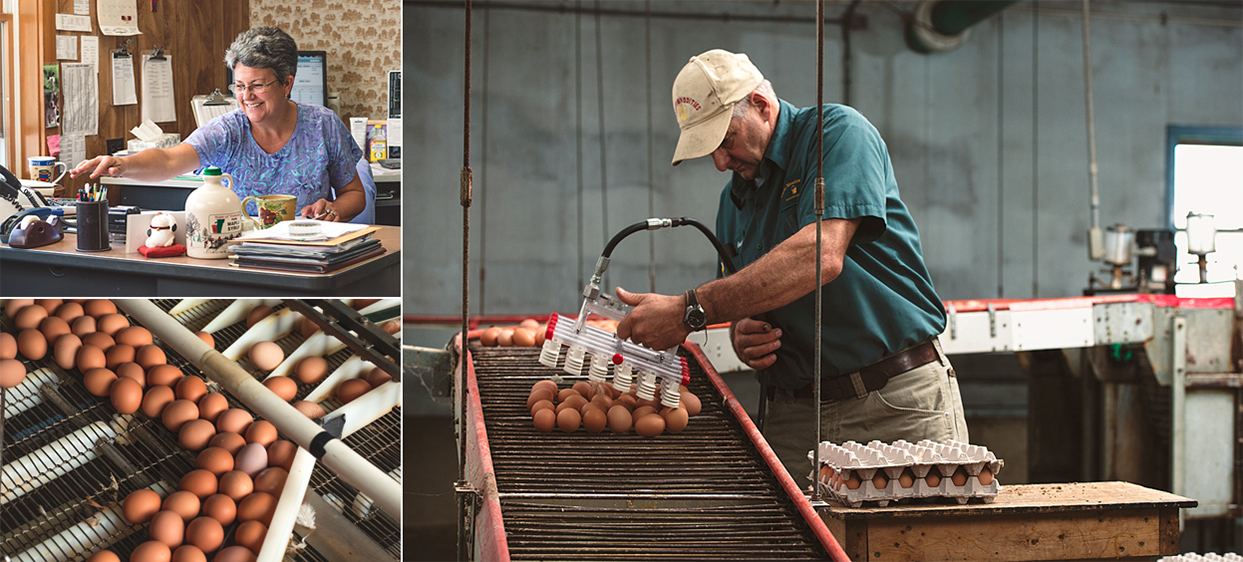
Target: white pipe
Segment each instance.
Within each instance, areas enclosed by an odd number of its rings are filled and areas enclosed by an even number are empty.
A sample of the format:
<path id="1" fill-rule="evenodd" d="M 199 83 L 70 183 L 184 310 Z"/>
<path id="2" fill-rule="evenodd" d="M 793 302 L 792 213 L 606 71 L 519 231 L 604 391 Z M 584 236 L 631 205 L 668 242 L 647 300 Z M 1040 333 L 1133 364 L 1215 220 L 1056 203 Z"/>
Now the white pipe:
<path id="1" fill-rule="evenodd" d="M 170 309 L 169 314 L 175 316 L 185 313 L 202 304 L 209 302 L 212 299 L 184 299 Z"/>
<path id="2" fill-rule="evenodd" d="M 256 562 L 280 562 L 283 558 L 287 547 L 312 474 L 315 462 L 314 456 L 305 449 L 298 447 L 277 506 Z"/>
<path id="3" fill-rule="evenodd" d="M 106 541 L 111 538 L 115 542 L 123 539 L 125 535 L 115 536 L 120 532 L 130 526 L 116 510 L 105 508 L 89 519 L 72 526 L 17 555 L 11 562 L 66 562 L 77 559 L 81 556 L 112 544 Z M 167 496 L 173 489 L 161 481 L 149 487 L 163 498 Z M 137 526 L 130 531 L 140 531 Z"/>
<path id="4" fill-rule="evenodd" d="M 99 440 L 113 440 L 121 429 L 114 428 L 109 422 L 99 421 L 86 426 L 12 462 L 6 462 L 0 475 L 0 503 L 9 502 L 83 465 L 96 457 L 95 443 Z"/>
<path id="5" fill-rule="evenodd" d="M 323 433 L 322 428 L 275 395 L 235 362 L 227 359 L 153 304 L 143 300 L 126 300 L 119 305 L 141 324 L 149 329 L 171 348 L 189 360 L 209 378 L 218 383 L 255 413 L 273 423 L 279 432 L 301 447 L 309 449 L 313 440 Z M 324 443 L 321 462 L 346 482 L 377 500 L 382 509 L 399 521 L 401 514 L 401 487 L 389 477 L 338 439 L 332 439 Z"/>
<path id="6" fill-rule="evenodd" d="M 276 341 L 291 333 L 303 316 L 286 307 L 261 320 L 249 329 L 222 353 L 227 358 L 233 361 L 237 360 L 250 350 L 253 345 L 262 341 Z"/>
<path id="7" fill-rule="evenodd" d="M 332 419 L 339 417 L 344 417 L 344 424 L 343 434 L 348 435 L 374 421 L 401 404 L 402 395 L 400 382 L 389 381 L 345 405 L 335 410 L 323 419 L 325 425 Z"/>
<path id="8" fill-rule="evenodd" d="M 371 514 L 374 510 L 375 503 L 372 499 L 364 494 L 360 493 L 355 498 L 352 506 L 352 510 L 355 516 L 360 520 L 365 518 Z M 402 478 L 401 471 L 401 466 L 392 470 L 387 474 L 400 484 Z"/>
<path id="9" fill-rule="evenodd" d="M 40 390 L 44 384 L 53 384 L 59 381 L 58 375 L 45 368 L 34 371 L 24 381 L 16 387 L 7 390 L 8 395 L 4 413 L 6 419 L 13 417 L 41 403 L 43 399 Z"/>
<path id="10" fill-rule="evenodd" d="M 368 372 L 376 366 L 370 362 L 364 361 L 359 355 L 353 355 L 324 380 L 319 383 L 303 400 L 318 403 L 328 398 L 340 383 L 353 378 L 359 378 L 359 375 Z"/>
<path id="11" fill-rule="evenodd" d="M 382 299 L 360 310 L 359 314 L 366 315 L 400 305 L 401 300 L 397 298 L 389 298 L 387 299 Z"/>
<path id="12" fill-rule="evenodd" d="M 252 309 L 261 304 L 273 307 L 280 303 L 280 299 L 237 299 L 217 315 L 202 331 L 213 334 L 220 330 L 245 320 Z"/>

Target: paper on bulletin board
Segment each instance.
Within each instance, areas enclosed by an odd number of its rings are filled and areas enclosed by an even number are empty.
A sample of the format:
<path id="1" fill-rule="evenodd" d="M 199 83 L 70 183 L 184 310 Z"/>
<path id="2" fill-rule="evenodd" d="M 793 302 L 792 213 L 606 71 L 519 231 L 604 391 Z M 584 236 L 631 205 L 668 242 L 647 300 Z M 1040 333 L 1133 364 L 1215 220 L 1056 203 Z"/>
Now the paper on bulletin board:
<path id="1" fill-rule="evenodd" d="M 144 121 L 149 120 L 156 123 L 175 121 L 176 117 L 174 102 L 174 92 L 171 56 L 165 55 L 163 59 L 152 59 L 150 55 L 142 55 L 141 87 L 143 103 L 141 110 L 141 116 Z"/>
<path id="2" fill-rule="evenodd" d="M 129 36 L 141 34 L 137 26 L 137 3 L 132 0 L 96 0 L 96 6 L 101 34 L 115 36 Z"/>
<path id="3" fill-rule="evenodd" d="M 66 163 L 68 167 L 73 168 L 79 163 L 86 159 L 85 138 L 83 135 L 70 135 L 66 134 L 61 136 L 60 145 L 60 156 L 59 160 Z"/>
<path id="4" fill-rule="evenodd" d="M 90 0 L 74 0 L 74 14 L 80 15 L 89 16 L 90 11 L 89 10 Z"/>
<path id="5" fill-rule="evenodd" d="M 81 55 L 80 62 L 90 64 L 98 70 L 98 54 L 99 38 L 96 36 L 81 36 Z"/>
<path id="6" fill-rule="evenodd" d="M 57 60 L 78 60 L 78 36 L 56 35 L 56 48 Z"/>
<path id="7" fill-rule="evenodd" d="M 91 24 L 89 16 L 65 14 L 58 14 L 55 14 L 55 29 L 58 31 L 68 31 L 91 32 Z"/>
<path id="8" fill-rule="evenodd" d="M 118 56 L 114 54 L 112 58 L 112 105 L 116 106 L 137 104 L 137 99 L 135 90 L 132 57 L 128 55 Z"/>
<path id="9" fill-rule="evenodd" d="M 86 63 L 64 63 L 62 67 L 62 86 L 64 101 L 62 135 L 98 135 L 98 78 L 94 66 Z"/>

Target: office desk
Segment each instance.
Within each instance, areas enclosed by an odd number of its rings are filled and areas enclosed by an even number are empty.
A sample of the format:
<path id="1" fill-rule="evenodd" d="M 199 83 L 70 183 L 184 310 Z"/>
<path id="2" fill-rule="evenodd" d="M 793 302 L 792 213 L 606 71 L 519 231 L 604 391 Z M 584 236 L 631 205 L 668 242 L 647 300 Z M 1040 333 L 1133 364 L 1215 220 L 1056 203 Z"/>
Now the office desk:
<path id="1" fill-rule="evenodd" d="M 68 234 L 58 243 L 31 249 L 16 249 L 0 243 L 0 294 L 6 297 L 30 296 L 97 297 L 131 296 L 136 297 L 300 297 L 321 296 L 400 297 L 401 229 L 384 225 L 375 235 L 387 251 L 380 256 L 331 273 L 319 274 L 270 271 L 233 267 L 231 259 L 205 260 L 182 256 L 173 258 L 145 259 L 141 254 L 124 252 L 124 245 L 114 244 L 112 250 L 104 252 L 76 252 L 76 235 Z"/>

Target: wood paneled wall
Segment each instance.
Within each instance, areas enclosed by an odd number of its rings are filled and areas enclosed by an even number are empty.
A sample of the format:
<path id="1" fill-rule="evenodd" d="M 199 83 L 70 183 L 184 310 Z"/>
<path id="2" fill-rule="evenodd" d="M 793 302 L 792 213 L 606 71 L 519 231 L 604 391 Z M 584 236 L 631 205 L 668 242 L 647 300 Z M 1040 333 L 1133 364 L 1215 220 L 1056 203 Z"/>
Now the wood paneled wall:
<path id="1" fill-rule="evenodd" d="M 196 128 L 190 103 L 191 96 L 210 93 L 218 87 L 225 93 L 226 71 L 223 61 L 225 51 L 239 32 L 249 28 L 249 0 L 161 1 L 154 12 L 150 1 L 134 0 L 137 4 L 138 27 L 142 34 L 134 37 L 129 49 L 135 56 L 135 76 L 139 99 L 139 105 L 112 106 L 111 52 L 125 43 L 126 37 L 105 36 L 99 33 L 95 2 L 91 3 L 92 34 L 99 37 L 99 134 L 86 137 L 86 154 L 88 158 L 104 153 L 108 138 L 134 138 L 128 131 L 141 123 L 141 54 L 150 52 L 153 47 L 161 45 L 172 58 L 177 121 L 159 124 L 164 131 L 180 133 L 183 140 Z M 55 13 L 73 14 L 73 0 L 39 0 L 46 7 L 41 18 L 45 40 L 41 42 L 43 64 L 74 61 L 57 61 L 53 39 L 57 33 L 82 36 L 87 33 L 55 31 Z M 40 108 L 40 153 L 47 154 L 45 140 L 48 135 L 60 134 L 60 128 L 42 128 L 42 112 Z M 67 177 L 62 183 L 73 193 L 84 183 L 83 179 L 71 180 Z M 21 80 L 40 79 L 39 74 L 27 72 Z M 115 200 L 120 195 L 111 194 Z"/>

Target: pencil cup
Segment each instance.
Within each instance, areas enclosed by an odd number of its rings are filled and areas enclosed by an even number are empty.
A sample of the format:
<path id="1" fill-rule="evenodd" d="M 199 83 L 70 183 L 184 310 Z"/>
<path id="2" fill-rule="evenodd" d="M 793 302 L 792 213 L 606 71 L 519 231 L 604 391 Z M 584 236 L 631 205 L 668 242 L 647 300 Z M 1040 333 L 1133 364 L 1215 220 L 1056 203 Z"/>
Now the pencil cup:
<path id="1" fill-rule="evenodd" d="M 77 250 L 89 252 L 105 251 L 110 250 L 109 234 L 107 226 L 108 206 L 107 201 L 78 201 L 77 206 Z"/>

